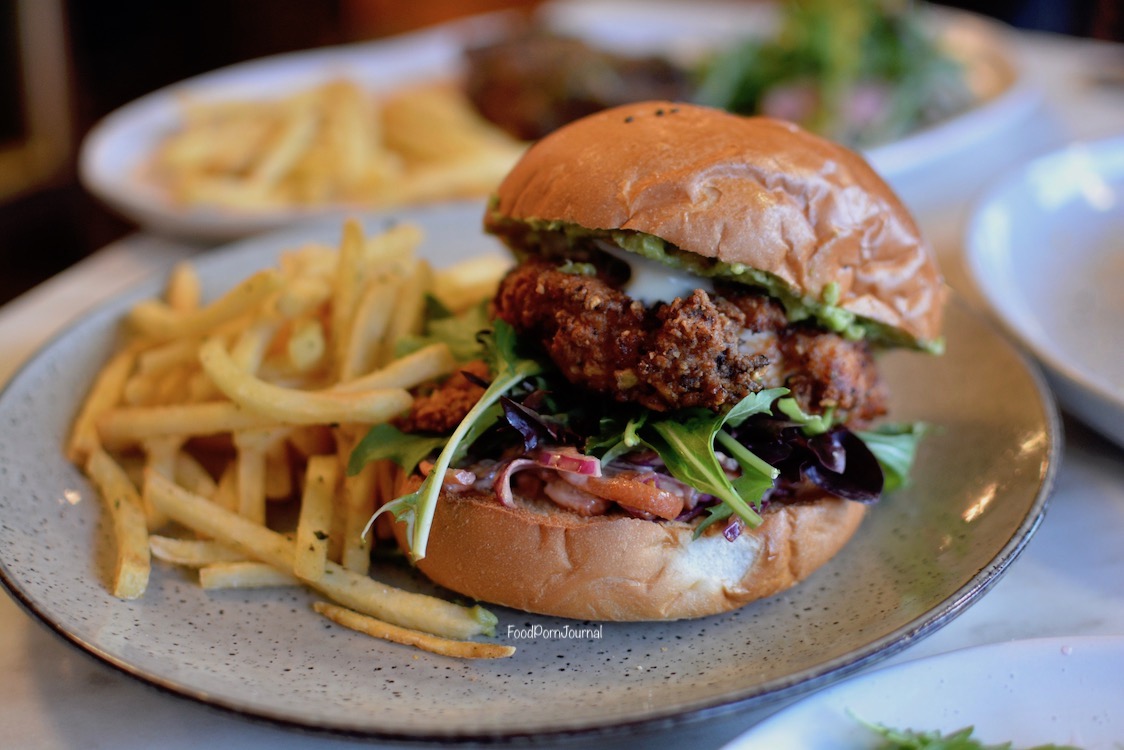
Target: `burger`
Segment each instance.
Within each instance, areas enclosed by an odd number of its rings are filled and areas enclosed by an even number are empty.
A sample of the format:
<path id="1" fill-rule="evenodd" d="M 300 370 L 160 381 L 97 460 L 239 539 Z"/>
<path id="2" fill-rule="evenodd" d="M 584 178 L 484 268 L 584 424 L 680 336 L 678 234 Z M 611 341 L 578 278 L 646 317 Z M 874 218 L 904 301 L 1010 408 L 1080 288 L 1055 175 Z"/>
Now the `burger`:
<path id="1" fill-rule="evenodd" d="M 418 396 L 409 416 L 372 431 L 352 460 L 392 457 L 409 470 L 400 497 L 382 509 L 395 515 L 397 539 L 427 578 L 463 596 L 535 613 L 588 620 L 670 620 L 722 613 L 793 586 L 833 557 L 852 537 L 870 504 L 906 480 L 921 427 L 888 421 L 888 391 L 878 372 L 877 352 L 892 346 L 939 353 L 945 288 L 930 250 L 905 206 L 859 155 L 783 121 L 670 102 L 652 101 L 611 108 L 576 121 L 537 141 L 506 177 L 486 209 L 483 227 L 510 248 L 517 260 L 479 320 L 480 357 Z"/>

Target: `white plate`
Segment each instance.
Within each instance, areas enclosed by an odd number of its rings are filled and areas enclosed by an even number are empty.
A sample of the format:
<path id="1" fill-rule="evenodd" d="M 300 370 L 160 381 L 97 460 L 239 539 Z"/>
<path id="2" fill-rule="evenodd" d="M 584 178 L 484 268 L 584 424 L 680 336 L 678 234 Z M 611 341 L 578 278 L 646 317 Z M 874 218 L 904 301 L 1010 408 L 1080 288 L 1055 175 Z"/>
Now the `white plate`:
<path id="1" fill-rule="evenodd" d="M 209 207 L 184 207 L 175 205 L 160 186 L 145 179 L 141 168 L 161 141 L 181 124 L 182 97 L 211 100 L 279 97 L 336 78 L 347 78 L 374 92 L 384 92 L 415 83 L 449 78 L 460 68 L 463 45 L 472 39 L 485 39 L 504 28 L 502 16 L 485 16 L 379 42 L 329 47 L 274 56 L 237 64 L 176 83 L 140 98 L 109 114 L 86 135 L 79 153 L 79 175 L 84 186 L 112 208 L 149 230 L 179 237 L 213 242 L 243 237 L 320 216 L 345 214 L 356 207 L 335 206 L 249 212 Z"/>
<path id="2" fill-rule="evenodd" d="M 1116 749 L 1124 745 L 1124 637 L 1075 637 L 1025 640 L 969 648 L 870 672 L 810 696 L 774 715 L 728 745 L 724 750 L 773 750 L 780 747 L 819 750 L 875 748 L 881 738 L 861 725 L 854 717 L 899 729 L 950 732 L 972 725 L 976 739 L 992 745 L 1010 741 L 1015 749 L 1052 743 L 1078 746 L 1084 750 Z"/>
<path id="3" fill-rule="evenodd" d="M 313 596 L 296 590 L 204 592 L 184 573 L 157 565 L 146 597 L 134 602 L 117 601 L 105 590 L 111 554 L 98 502 L 82 475 L 60 455 L 65 434 L 90 380 L 110 352 L 121 316 L 133 302 L 161 293 L 163 279 L 153 278 L 85 317 L 37 354 L 11 381 L 0 400 L 0 579 L 26 608 L 65 638 L 128 674 L 188 698 L 282 724 L 389 739 L 482 739 L 577 735 L 597 737 L 696 721 L 824 685 L 900 649 L 947 623 L 986 591 L 1021 551 L 1042 518 L 1059 453 L 1058 421 L 1047 390 L 1013 347 L 958 303 L 949 309 L 948 352 L 940 359 L 908 351 L 891 354 L 883 361 L 897 419 L 924 419 L 940 428 L 923 442 L 913 486 L 888 497 L 870 512 L 851 544 L 809 580 L 788 592 L 729 614 L 684 623 L 604 624 L 595 637 L 564 628 L 575 623 L 494 608 L 500 619 L 498 641 L 518 646 L 514 658 L 490 662 L 457 661 L 380 642 L 327 624 L 309 609 Z M 482 202 L 417 209 L 367 219 L 372 230 L 392 219 L 417 221 L 427 233 L 423 253 L 438 265 L 497 247 L 479 231 Z M 250 240 L 199 259 L 197 267 L 210 297 L 274 260 L 280 250 L 311 240 L 338 242 L 340 226 L 333 220 Z M 425 586 L 406 571 L 378 567 L 375 573 L 408 586 Z"/>
<path id="4" fill-rule="evenodd" d="M 1020 341 L 1042 361 L 1064 407 L 1124 447 L 1124 147 L 1124 137 L 1099 142 L 1075 144 L 1031 162 L 1005 178 L 981 200 L 972 214 L 964 245 L 971 276 L 995 314 Z"/>
<path id="5" fill-rule="evenodd" d="M 112 113 L 92 129 L 81 146 L 79 169 L 84 186 L 108 205 L 149 230 L 208 241 L 243 237 L 316 215 L 340 212 L 346 208 L 334 207 L 249 213 L 211 208 L 183 208 L 172 203 L 159 187 L 139 177 L 140 166 L 164 136 L 176 128 L 180 118 L 179 96 L 206 98 L 278 96 L 338 76 L 348 76 L 373 91 L 386 91 L 426 80 L 456 78 L 462 71 L 462 50 L 468 42 L 490 38 L 504 29 L 507 16 L 492 14 L 382 41 L 294 53 L 246 62 L 189 79 L 144 96 Z M 1008 48 L 1004 27 L 962 12 L 932 13 L 932 20 L 972 61 L 972 69 L 988 82 L 982 85 L 993 92 L 982 105 L 896 142 L 870 150 L 867 157 L 891 181 L 939 162 L 1027 116 L 1037 101 L 1037 93 L 1018 74 L 1017 63 Z M 614 49 L 684 56 L 761 32 L 771 21 L 759 5 L 710 1 L 688 2 L 681 0 L 619 0 L 612 1 L 560 0 L 542 8 L 547 24 Z"/>

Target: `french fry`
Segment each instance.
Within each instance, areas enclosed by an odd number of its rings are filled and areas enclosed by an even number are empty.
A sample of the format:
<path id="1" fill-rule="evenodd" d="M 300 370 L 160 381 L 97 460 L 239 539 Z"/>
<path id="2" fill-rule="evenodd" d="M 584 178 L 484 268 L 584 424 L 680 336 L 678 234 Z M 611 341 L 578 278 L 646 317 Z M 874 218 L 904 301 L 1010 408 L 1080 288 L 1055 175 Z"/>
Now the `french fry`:
<path id="1" fill-rule="evenodd" d="M 155 340 L 164 340 L 200 335 L 251 310 L 279 289 L 283 281 L 281 274 L 275 269 L 266 269 L 250 276 L 220 298 L 206 306 L 185 312 L 177 311 L 166 304 L 154 301 L 140 302 L 130 311 L 129 320 L 134 327 L 145 336 Z"/>
<path id="2" fill-rule="evenodd" d="M 392 275 L 402 275 L 410 270 L 416 261 L 413 255 L 423 238 L 422 230 L 416 225 L 411 223 L 398 223 L 366 238 L 362 250 L 362 261 L 366 267 L 384 269 Z"/>
<path id="3" fill-rule="evenodd" d="M 299 289 L 301 281 L 312 280 L 318 282 L 325 281 L 329 283 L 329 287 L 320 301 L 326 301 L 331 295 L 330 283 L 334 280 L 338 259 L 338 247 L 315 243 L 307 243 L 299 247 L 285 252 L 279 258 L 279 266 L 282 272 L 293 281 L 279 298 L 279 302 L 290 293 Z M 297 292 L 296 298 L 303 296 L 303 292 Z M 295 314 L 283 313 L 294 318 Z"/>
<path id="4" fill-rule="evenodd" d="M 120 401 L 127 406 L 151 406 L 155 405 L 158 383 L 155 377 L 147 373 L 136 372 L 125 382 Z"/>
<path id="5" fill-rule="evenodd" d="M 217 484 L 205 467 L 189 453 L 181 450 L 175 455 L 174 472 L 174 481 L 195 493 L 207 497 L 213 497 L 217 489 Z"/>
<path id="6" fill-rule="evenodd" d="M 383 338 L 393 313 L 396 300 L 392 281 L 388 279 L 371 283 L 360 299 L 343 346 L 343 352 L 338 375 L 341 381 L 351 380 L 370 371 L 376 364 Z"/>
<path id="7" fill-rule="evenodd" d="M 333 455 L 313 456 L 308 463 L 296 538 L 294 573 L 298 578 L 308 581 L 320 580 L 325 572 L 334 498 L 339 479 L 339 464 Z"/>
<path id="8" fill-rule="evenodd" d="M 329 390 L 338 393 L 359 393 L 378 389 L 395 388 L 410 388 L 452 373 L 456 370 L 458 364 L 446 343 L 435 343 L 392 361 L 387 365 L 364 376 L 333 385 Z"/>
<path id="9" fill-rule="evenodd" d="M 230 352 L 230 357 L 238 367 L 248 373 L 256 373 L 260 368 L 270 342 L 276 333 L 277 323 L 271 320 L 257 322 L 240 332 Z M 200 348 L 197 357 L 202 353 Z"/>
<path id="10" fill-rule="evenodd" d="M 165 294 L 168 305 L 173 309 L 179 312 L 187 312 L 199 308 L 201 297 L 201 291 L 200 282 L 193 265 L 186 261 L 181 261 L 174 266 L 170 274 Z"/>
<path id="11" fill-rule="evenodd" d="M 148 472 L 145 479 L 146 491 L 150 492 L 157 506 L 175 520 L 194 531 L 240 551 L 248 558 L 255 559 L 283 569 L 292 569 L 293 544 L 281 534 L 273 531 L 243 516 L 235 514 L 174 484 L 159 474 Z"/>
<path id="12" fill-rule="evenodd" d="M 225 395 L 248 410 L 273 419 L 282 424 L 316 424 L 350 422 L 382 423 L 401 413 L 411 405 L 413 399 L 406 390 L 399 388 L 374 389 L 355 393 L 341 393 L 329 391 L 305 391 L 280 387 L 253 377 L 239 368 L 217 339 L 211 339 L 200 349 L 200 359 L 206 372 Z"/>
<path id="13" fill-rule="evenodd" d="M 372 120 L 373 101 L 361 95 L 357 88 L 342 81 L 336 81 L 322 89 L 327 116 L 324 124 L 325 134 L 324 141 L 316 146 L 321 146 L 334 157 L 340 192 L 348 193 L 362 183 L 372 160 L 376 158 L 373 137 L 365 129 Z M 319 186 L 325 195 L 333 190 L 329 183 Z"/>
<path id="14" fill-rule="evenodd" d="M 147 525 L 141 497 L 123 469 L 100 447 L 95 446 L 90 452 L 84 468 L 97 487 L 112 520 L 116 547 L 116 560 L 112 590 L 114 596 L 124 599 L 136 599 L 143 595 L 147 587 L 151 569 Z"/>
<path id="15" fill-rule="evenodd" d="M 498 152 L 512 154 L 512 163 L 524 146 L 507 136 L 480 116 L 457 87 L 443 84 L 407 88 L 389 97 L 384 103 L 382 118 L 388 145 L 407 159 L 409 163 L 454 163 L 481 153 Z"/>
<path id="16" fill-rule="evenodd" d="M 206 374 L 200 370 L 200 371 L 193 373 L 188 382 L 187 392 L 187 400 L 189 403 L 200 404 L 215 401 L 219 401 L 223 398 L 221 393 Z"/>
<path id="17" fill-rule="evenodd" d="M 524 146 L 478 115 L 462 92 L 450 85 L 416 86 L 379 98 L 348 80 L 338 78 L 279 99 L 207 101 L 183 99 L 181 127 L 156 147 L 143 175 L 180 203 L 215 205 L 234 210 L 272 210 L 340 203 L 375 205 L 401 202 L 423 192 L 403 190 L 403 186 L 416 182 L 415 175 L 424 173 L 424 196 L 457 197 L 469 189 L 480 196 L 490 192 Z M 433 168 L 449 164 L 457 167 L 450 179 L 435 173 Z"/>
<path id="18" fill-rule="evenodd" d="M 302 198 L 313 201 L 321 200 L 366 201 L 381 199 L 402 171 L 401 158 L 383 146 L 381 124 L 377 116 L 378 106 L 371 96 L 350 82 L 336 81 L 322 88 L 326 110 L 322 137 L 310 147 L 302 163 L 301 176 L 304 182 L 314 184 L 318 190 L 307 192 Z"/>
<path id="19" fill-rule="evenodd" d="M 154 392 L 150 395 L 155 404 L 169 404 L 183 402 L 189 394 L 189 383 L 192 372 L 189 368 L 175 368 L 164 373 L 158 380 Z"/>
<path id="20" fill-rule="evenodd" d="M 186 182 L 201 175 L 231 172 L 243 173 L 250 168 L 259 145 L 266 141 L 278 115 L 279 103 L 271 101 L 249 102 L 242 100 L 202 101 L 186 96 L 179 98 L 186 126 L 176 136 L 167 140 L 157 154 L 157 161 L 161 168 L 182 176 Z"/>
<path id="21" fill-rule="evenodd" d="M 403 285 L 403 279 L 416 275 L 418 263 L 411 256 L 421 240 L 420 230 L 414 224 L 398 224 L 363 241 L 354 223 L 348 241 L 349 255 L 345 256 L 341 250 L 341 263 L 337 271 L 337 294 L 341 289 L 357 296 L 334 322 L 337 334 L 337 358 L 340 363 L 338 374 L 340 379 L 349 379 L 366 372 L 385 358 L 385 336 L 397 334 L 390 328 L 395 317 L 414 314 L 412 301 L 415 295 L 410 281 Z M 424 275 L 412 285 L 427 283 L 428 277 Z M 407 296 L 402 299 L 399 289 L 407 288 Z M 405 326 L 418 328 L 412 319 Z M 404 298 L 408 309 L 401 311 Z"/>
<path id="22" fill-rule="evenodd" d="M 346 498 L 338 493 L 334 501 L 333 510 L 329 532 L 327 555 L 328 560 L 342 565 L 348 521 L 346 510 Z"/>
<path id="23" fill-rule="evenodd" d="M 515 647 L 495 644 L 444 638 L 394 625 L 340 606 L 318 601 L 313 604 L 314 610 L 337 624 L 373 637 L 404 645 L 412 646 L 435 654 L 459 658 L 480 659 L 506 658 L 512 656 L 516 651 Z"/>
<path id="24" fill-rule="evenodd" d="M 369 630 L 368 618 L 384 631 L 440 653 L 469 656 L 492 653 L 462 640 L 494 630 L 495 617 L 480 607 L 467 607 L 390 587 L 369 577 L 372 538 L 362 533 L 377 506 L 394 497 L 401 472 L 389 461 L 374 462 L 352 477 L 343 470 L 361 433 L 407 410 L 413 401 L 408 389 L 454 372 L 459 365 L 446 344 L 429 345 L 395 359 L 395 341 L 421 332 L 428 294 L 441 294 L 443 305 L 466 304 L 499 277 L 496 264 L 470 263 L 439 274 L 413 256 L 421 236 L 417 226 L 401 224 L 367 238 L 355 221 L 346 223 L 339 249 L 312 243 L 281 254 L 278 269 L 258 272 L 208 304 L 202 304 L 198 277 L 188 263 L 174 268 L 163 298 L 134 305 L 128 316 L 136 335 L 104 366 L 75 421 L 65 449 L 88 473 L 110 511 L 118 553 L 112 588 L 116 596 L 133 597 L 144 594 L 152 558 L 198 570 L 200 585 L 207 589 L 305 585 L 334 601 Z M 244 173 L 259 168 L 257 184 L 243 179 L 231 188 L 247 201 L 276 199 L 279 192 L 337 190 L 324 180 L 325 163 L 352 165 L 356 189 L 379 168 L 382 180 L 400 166 L 360 143 L 360 126 L 374 114 L 342 91 L 327 94 L 336 146 L 306 144 L 297 150 L 295 130 L 277 136 L 277 127 L 298 127 L 286 101 L 275 114 L 277 121 L 261 131 L 263 152 L 242 163 Z M 300 501 L 297 530 L 290 536 L 278 532 L 286 508 L 267 513 L 267 500 Z M 191 539 L 151 533 L 171 520 L 185 526 Z M 269 150 L 274 137 L 288 138 L 289 154 Z M 388 517 L 375 528 L 380 540 L 389 537 Z M 232 165 L 240 160 L 233 153 L 215 157 Z M 184 144 L 183 158 L 201 144 Z"/>
<path id="25" fill-rule="evenodd" d="M 215 492 L 212 497 L 215 504 L 227 510 L 237 513 L 240 505 L 238 476 L 239 472 L 239 464 L 236 459 L 227 464 L 218 481 Z"/>
<path id="26" fill-rule="evenodd" d="M 369 571 L 371 550 L 370 537 L 364 533 L 368 521 L 376 510 L 375 501 L 376 464 L 368 463 L 358 474 L 345 476 L 343 482 L 344 502 L 343 506 L 344 516 L 342 547 L 340 554 L 340 564 L 348 569 L 365 575 Z M 341 462 L 346 460 L 346 454 L 341 457 Z M 349 441 L 349 445 L 354 445 L 354 441 Z"/>
<path id="27" fill-rule="evenodd" d="M 499 184 L 519 158 L 521 152 L 485 151 L 467 158 L 445 163 L 429 164 L 410 172 L 398 186 L 398 198 L 404 202 L 423 202 L 436 200 L 440 197 L 466 197 L 483 193 Z"/>
<path id="28" fill-rule="evenodd" d="M 317 275 L 309 275 L 308 271 L 297 266 L 286 273 L 288 280 L 276 299 L 275 308 L 278 314 L 285 318 L 294 319 L 311 314 L 331 298 L 332 284 L 328 279 Z"/>
<path id="29" fill-rule="evenodd" d="M 490 253 L 461 261 L 453 265 L 435 271 L 433 290 L 434 296 L 448 309 L 454 312 L 460 312 L 468 308 L 494 296 L 500 280 L 512 265 L 511 259 L 497 254 Z"/>
<path id="30" fill-rule="evenodd" d="M 148 439 L 141 444 L 146 457 L 145 470 L 158 472 L 169 478 L 173 478 L 175 474 L 176 456 L 179 452 L 184 442 L 184 437 L 180 435 L 167 435 Z M 142 494 L 143 506 L 147 520 L 149 531 L 154 531 L 167 524 L 167 518 L 154 508 L 150 499 Z"/>
<path id="31" fill-rule="evenodd" d="M 321 363 L 326 352 L 327 346 L 323 326 L 317 318 L 301 318 L 295 322 L 286 347 L 288 360 L 295 371 L 303 373 L 311 370 Z"/>
<path id="32" fill-rule="evenodd" d="M 265 184 L 248 182 L 243 179 L 221 176 L 194 175 L 176 187 L 176 198 L 182 202 L 190 204 L 204 204 L 219 205 L 229 209 L 247 211 L 264 211 L 281 209 L 287 204 L 283 197 L 271 192 Z"/>
<path id="33" fill-rule="evenodd" d="M 315 134 L 317 114 L 307 96 L 298 96 L 293 107 L 289 108 L 286 119 L 274 142 L 252 169 L 247 182 L 248 186 L 252 189 L 264 191 L 279 182 L 292 167 Z"/>
<path id="34" fill-rule="evenodd" d="M 238 404 L 227 402 L 206 402 L 208 403 L 141 407 L 117 408 L 103 413 L 97 420 L 97 430 L 102 442 L 114 448 L 132 446 L 151 438 L 169 435 L 207 436 L 244 430 L 265 428 L 280 425 L 280 420 L 244 408 Z"/>
<path id="35" fill-rule="evenodd" d="M 185 439 L 183 435 L 163 435 L 146 440 L 141 444 L 146 456 L 146 464 L 147 468 L 163 473 L 166 477 L 175 477 L 175 462 L 176 456 L 183 444 Z"/>
<path id="36" fill-rule="evenodd" d="M 242 431 L 234 433 L 233 440 L 236 450 L 237 493 L 238 499 L 237 512 L 242 516 L 263 525 L 266 517 L 266 453 L 274 442 L 283 438 L 286 433 L 284 428 L 271 429 Z"/>
<path id="37" fill-rule="evenodd" d="M 183 539 L 153 534 L 149 537 L 149 546 L 152 556 L 160 560 L 185 567 L 197 568 L 223 562 L 241 562 L 246 560 L 246 555 L 214 541 L 201 539 Z"/>
<path id="38" fill-rule="evenodd" d="M 133 347 L 126 347 L 112 358 L 98 375 L 80 410 L 71 431 L 67 452 L 68 457 L 72 462 L 81 463 L 101 444 L 97 427 L 97 423 L 101 416 L 116 406 L 119 401 L 135 359 L 136 353 Z"/>
<path id="39" fill-rule="evenodd" d="M 199 578 L 201 587 L 206 590 L 259 588 L 293 586 L 298 586 L 301 582 L 292 575 L 261 562 L 244 561 L 242 562 L 220 562 L 209 564 L 199 569 Z"/>
<path id="40" fill-rule="evenodd" d="M 378 363 L 383 366 L 395 359 L 395 350 L 398 340 L 404 336 L 420 334 L 424 320 L 426 305 L 426 295 L 431 291 L 433 280 L 433 271 L 429 264 L 420 260 L 399 287 L 394 314 L 389 323 L 384 339 L 381 353 Z"/>
<path id="41" fill-rule="evenodd" d="M 131 453 L 118 456 L 111 454 L 114 459 L 125 472 L 130 481 L 136 489 L 143 486 L 146 458 L 142 455 Z"/>
<path id="42" fill-rule="evenodd" d="M 235 443 L 238 448 L 236 463 L 237 514 L 263 525 L 266 517 L 264 482 L 264 456 L 256 446 L 247 447 L 239 445 L 238 435 L 243 433 L 235 433 Z"/>
<path id="43" fill-rule="evenodd" d="M 425 595 L 408 592 L 385 585 L 365 575 L 355 573 L 329 561 L 326 565 L 325 575 L 311 586 L 324 595 L 349 608 L 404 627 L 450 638 L 462 639 L 493 633 L 495 626 L 495 616 L 480 606 L 466 607 Z"/>
<path id="44" fill-rule="evenodd" d="M 265 495 L 267 500 L 285 500 L 293 495 L 293 471 L 286 439 L 278 439 L 266 446 L 265 455 L 266 462 L 265 485 Z M 291 429 L 287 427 L 284 434 L 285 438 L 291 433 Z"/>
<path id="45" fill-rule="evenodd" d="M 465 607 L 432 597 L 394 588 L 363 575 L 357 574 L 329 561 L 322 577 L 308 584 L 342 605 L 397 625 L 451 638 L 463 639 L 494 631 L 495 617 L 479 606 Z M 175 485 L 159 474 L 150 472 L 146 476 L 146 483 L 157 507 L 174 520 L 199 533 L 239 549 L 250 557 L 282 570 L 293 570 L 295 561 L 294 543 L 280 534 L 228 511 Z"/>
<path id="46" fill-rule="evenodd" d="M 153 377 L 162 374 L 171 369 L 196 364 L 198 359 L 198 348 L 201 342 L 198 338 L 190 337 L 173 340 L 140 352 L 137 357 L 137 374 Z"/>
<path id="47" fill-rule="evenodd" d="M 336 362 L 342 362 L 346 354 L 346 349 L 355 310 L 360 297 L 360 290 L 368 279 L 362 259 L 364 241 L 362 229 L 355 219 L 349 219 L 344 224 L 340 243 L 332 296 L 333 302 L 331 314 L 331 323 L 333 355 Z"/>

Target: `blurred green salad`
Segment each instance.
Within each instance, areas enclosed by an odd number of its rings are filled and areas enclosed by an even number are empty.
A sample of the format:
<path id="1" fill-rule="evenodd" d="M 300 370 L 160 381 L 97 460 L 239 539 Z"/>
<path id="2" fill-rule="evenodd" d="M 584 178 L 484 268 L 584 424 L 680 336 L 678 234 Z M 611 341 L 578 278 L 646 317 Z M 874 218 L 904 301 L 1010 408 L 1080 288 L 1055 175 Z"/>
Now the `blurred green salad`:
<path id="1" fill-rule="evenodd" d="M 1012 743 L 984 744 L 972 736 L 974 732 L 973 727 L 968 727 L 945 734 L 937 731 L 920 731 L 896 729 L 879 724 L 861 722 L 883 738 L 882 743 L 876 746 L 876 750 L 1014 750 Z M 1025 750 L 1081 750 L 1068 745 L 1046 744 L 1033 747 Z"/>
<path id="2" fill-rule="evenodd" d="M 766 114 L 797 122 L 815 132 L 858 148 L 887 142 L 972 106 L 973 100 L 962 65 L 944 52 L 921 24 L 915 5 L 909 0 L 792 0 L 780 6 L 780 26 L 775 36 L 747 40 L 715 54 L 702 63 L 694 99 L 701 103 L 745 114 Z"/>

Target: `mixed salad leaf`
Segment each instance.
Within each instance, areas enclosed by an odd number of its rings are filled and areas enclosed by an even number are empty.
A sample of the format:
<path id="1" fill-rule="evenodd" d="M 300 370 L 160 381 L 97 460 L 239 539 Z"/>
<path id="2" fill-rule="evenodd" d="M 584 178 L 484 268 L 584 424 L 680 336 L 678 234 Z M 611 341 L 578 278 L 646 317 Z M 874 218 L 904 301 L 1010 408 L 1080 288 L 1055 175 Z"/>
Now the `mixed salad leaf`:
<path id="1" fill-rule="evenodd" d="M 464 376 L 481 387 L 484 394 L 450 435 L 411 434 L 385 423 L 372 428 L 350 455 L 349 472 L 356 473 L 370 461 L 390 458 L 409 473 L 432 460 L 420 488 L 383 506 L 370 521 L 387 512 L 405 523 L 413 560 L 424 557 L 438 497 L 449 470 L 471 462 L 505 455 L 507 461 L 599 476 L 603 467 L 641 458 L 704 498 L 688 515 L 706 514 L 696 528 L 696 535 L 714 523 L 725 522 L 724 533 L 732 540 L 743 527 L 754 528 L 762 523 L 760 512 L 781 481 L 794 484 L 808 479 L 834 495 L 862 502 L 875 502 L 884 490 L 904 484 L 925 427 L 916 424 L 890 425 L 858 434 L 833 421 L 834 414 L 806 415 L 785 387 L 754 392 L 722 414 L 699 408 L 661 413 L 587 393 L 577 394 L 549 364 L 545 356 L 520 342 L 513 329 L 502 320 L 490 321 L 491 328 L 480 331 L 478 314 L 471 311 L 458 317 L 439 310 L 419 345 L 437 340 L 457 342 L 460 359 L 483 358 L 490 366 L 492 381 L 483 381 L 465 370 Z M 464 331 L 473 330 L 471 347 Z"/>
<path id="2" fill-rule="evenodd" d="M 430 296 L 426 298 L 426 329 L 424 335 L 404 336 L 395 343 L 395 354 L 400 357 L 434 343 L 445 343 L 457 361 L 466 362 L 478 358 L 481 352 L 481 345 L 477 336 L 478 332 L 489 328 L 488 301 L 484 300 L 477 304 L 458 314 L 453 313 L 434 297 Z"/>
<path id="3" fill-rule="evenodd" d="M 974 727 L 970 726 L 947 733 L 936 731 L 921 731 L 893 728 L 885 725 L 863 721 L 859 721 L 881 737 L 884 741 L 877 745 L 877 750 L 1014 750 L 1012 743 L 986 744 L 974 737 Z M 1045 744 L 1029 748 L 1025 750 L 1080 750 L 1076 746 Z"/>
<path id="4" fill-rule="evenodd" d="M 461 457 L 471 444 L 470 436 L 478 436 L 482 426 L 486 428 L 495 418 L 492 408 L 501 397 L 515 386 L 542 371 L 542 366 L 534 359 L 521 356 L 517 350 L 517 340 L 514 330 L 504 322 L 497 320 L 490 334 L 480 335 L 494 378 L 484 393 L 443 445 L 431 469 L 417 491 L 399 498 L 381 507 L 368 523 L 368 529 L 383 512 L 391 512 L 396 519 L 406 523 L 411 557 L 416 560 L 425 556 L 430 528 L 446 471 Z M 417 452 L 406 453 L 402 449 L 394 447 L 394 441 L 388 441 L 387 450 L 393 451 L 385 457 L 412 461 Z M 367 455 L 379 455 L 367 440 Z"/>
<path id="5" fill-rule="evenodd" d="M 896 139 L 926 124 L 969 107 L 974 101 L 961 64 L 944 52 L 923 27 L 910 0 L 795 0 L 782 4 L 779 32 L 766 39 L 750 39 L 717 53 L 701 65 L 696 101 L 743 114 L 766 114 L 794 121 L 817 133 L 852 146 L 870 146 Z"/>
<path id="6" fill-rule="evenodd" d="M 861 431 L 856 433 L 878 461 L 884 475 L 884 491 L 892 491 L 909 484 L 910 472 L 916 456 L 917 447 L 923 437 L 932 430 L 929 424 L 921 422 L 915 423 L 891 424 L 881 425 L 871 431 Z"/>
<path id="7" fill-rule="evenodd" d="M 775 389 L 749 395 L 727 412 L 718 414 L 702 409 L 650 419 L 636 433 L 641 443 L 655 450 L 672 476 L 702 492 L 712 495 L 721 501 L 721 505 L 710 509 L 708 519 L 695 530 L 699 534 L 707 525 L 735 514 L 751 528 L 761 524 L 760 509 L 765 494 L 772 486 L 779 472 L 735 441 L 727 441 L 729 434 L 722 429 L 726 423 L 741 424 L 752 415 L 768 412 L 777 396 L 786 393 L 788 389 Z M 715 451 L 716 439 L 729 450 L 743 471 L 735 481 L 729 478 Z M 632 424 L 638 424 L 639 417 L 628 420 Z"/>

